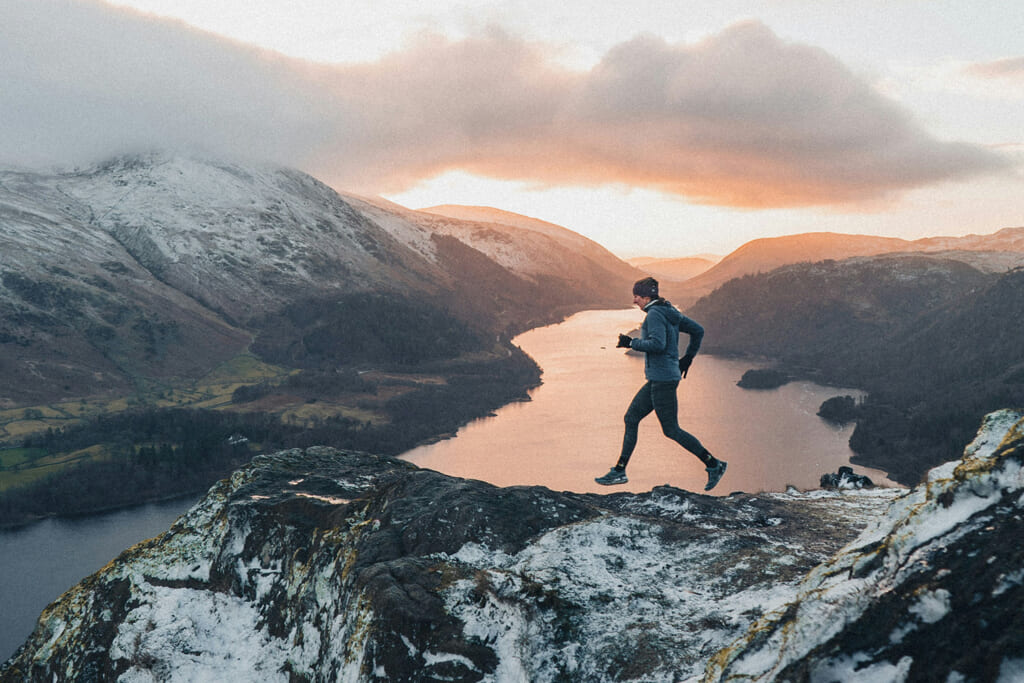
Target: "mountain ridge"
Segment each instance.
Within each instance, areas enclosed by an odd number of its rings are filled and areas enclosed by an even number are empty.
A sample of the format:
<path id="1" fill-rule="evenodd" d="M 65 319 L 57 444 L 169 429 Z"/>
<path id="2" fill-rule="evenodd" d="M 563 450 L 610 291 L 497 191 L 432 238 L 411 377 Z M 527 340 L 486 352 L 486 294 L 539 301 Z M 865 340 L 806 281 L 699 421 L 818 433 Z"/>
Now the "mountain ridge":
<path id="1" fill-rule="evenodd" d="M 979 268 L 999 271 L 1024 264 L 1024 228 L 1001 228 L 990 235 L 968 235 L 960 237 L 935 237 L 910 240 L 895 238 L 825 232 L 816 232 L 751 240 L 724 257 L 712 267 L 672 289 L 673 294 L 678 300 L 692 303 L 728 281 L 749 274 L 765 273 L 780 267 L 796 263 L 846 259 L 861 256 L 874 256 L 889 253 L 942 253 L 949 258 L 959 258 Z"/>

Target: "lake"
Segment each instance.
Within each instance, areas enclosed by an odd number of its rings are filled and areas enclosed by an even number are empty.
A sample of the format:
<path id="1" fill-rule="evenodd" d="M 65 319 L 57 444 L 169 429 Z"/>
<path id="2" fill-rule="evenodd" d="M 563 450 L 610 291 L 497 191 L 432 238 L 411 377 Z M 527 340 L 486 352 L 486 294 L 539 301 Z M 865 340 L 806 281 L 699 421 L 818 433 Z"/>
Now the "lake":
<path id="1" fill-rule="evenodd" d="M 402 456 L 416 465 L 456 476 L 483 480 L 500 486 L 541 485 L 557 490 L 607 493 L 613 490 L 646 491 L 663 483 L 701 493 L 707 477 L 700 461 L 663 436 L 654 414 L 641 423 L 639 441 L 627 471 L 629 484 L 606 488 L 592 481 L 615 464 L 621 447 L 624 411 L 643 382 L 643 357 L 615 348 L 618 333 L 638 329 L 645 314 L 637 310 L 586 311 L 561 323 L 528 331 L 514 341 L 543 368 L 543 384 L 532 392 L 530 401 L 506 405 L 492 417 L 477 420 L 460 430 L 455 438 L 416 448 Z M 794 382 L 774 390 L 744 390 L 736 384 L 752 363 L 699 354 L 678 390 L 680 425 L 698 438 L 717 457 L 729 462 L 728 472 L 713 494 L 722 496 L 734 491 L 782 491 L 791 485 L 801 489 L 818 488 L 820 475 L 850 464 L 849 438 L 853 427 L 835 427 L 816 416 L 817 409 L 826 398 L 845 394 L 861 396 L 856 390 L 825 387 L 807 382 Z M 857 467 L 857 471 L 882 484 L 891 484 L 880 471 Z"/>
<path id="2" fill-rule="evenodd" d="M 123 551 L 134 544 L 165 532 L 176 518 L 196 502 L 197 496 L 73 519 L 49 519 L 15 530 L 0 531 L 0 647 L 0 661 L 6 660 L 30 635 L 42 610 L 62 593 L 104 566 Z"/>

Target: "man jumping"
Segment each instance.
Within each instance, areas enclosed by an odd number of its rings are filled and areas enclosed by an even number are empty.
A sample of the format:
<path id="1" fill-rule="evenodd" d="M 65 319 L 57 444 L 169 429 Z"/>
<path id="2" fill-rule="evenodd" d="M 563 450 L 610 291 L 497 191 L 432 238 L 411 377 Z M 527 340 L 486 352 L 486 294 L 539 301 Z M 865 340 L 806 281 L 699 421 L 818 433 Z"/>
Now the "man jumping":
<path id="1" fill-rule="evenodd" d="M 659 294 L 658 280 L 648 277 L 635 283 L 633 289 L 633 303 L 646 313 L 639 339 L 620 334 L 617 348 L 628 348 L 645 353 L 645 376 L 647 381 L 635 395 L 625 415 L 625 430 L 621 453 L 617 464 L 605 475 L 594 480 L 601 485 L 623 484 L 628 481 L 625 470 L 637 442 L 639 423 L 652 412 L 656 413 L 664 434 L 700 459 L 705 466 L 708 476 L 705 491 L 713 489 L 721 479 L 727 467 L 726 462 L 715 458 L 697 438 L 680 428 L 677 415 L 678 407 L 677 388 L 681 378 L 685 377 L 703 339 L 704 331 L 700 325 L 682 314 Z M 678 354 L 679 332 L 688 333 L 690 340 L 682 359 Z"/>

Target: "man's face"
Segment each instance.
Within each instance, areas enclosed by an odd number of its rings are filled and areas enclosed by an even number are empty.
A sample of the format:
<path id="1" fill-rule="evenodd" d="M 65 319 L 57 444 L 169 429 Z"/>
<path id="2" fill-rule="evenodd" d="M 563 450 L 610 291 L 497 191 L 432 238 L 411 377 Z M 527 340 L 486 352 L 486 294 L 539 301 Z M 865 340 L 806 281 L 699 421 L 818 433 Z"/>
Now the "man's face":
<path id="1" fill-rule="evenodd" d="M 638 308 L 642 309 L 651 302 L 652 298 L 637 295 L 633 295 L 633 302 Z"/>

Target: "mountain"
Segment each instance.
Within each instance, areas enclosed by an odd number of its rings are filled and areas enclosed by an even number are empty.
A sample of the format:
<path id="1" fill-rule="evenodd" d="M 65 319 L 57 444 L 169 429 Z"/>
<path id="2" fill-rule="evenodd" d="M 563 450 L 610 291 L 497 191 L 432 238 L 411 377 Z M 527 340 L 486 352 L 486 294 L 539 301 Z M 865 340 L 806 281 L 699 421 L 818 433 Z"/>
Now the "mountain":
<path id="1" fill-rule="evenodd" d="M 927 482 L 913 489 L 861 489 L 708 497 L 662 486 L 643 494 L 570 494 L 537 487 L 498 488 L 476 481 L 456 479 L 389 458 L 316 447 L 262 456 L 218 484 L 165 534 L 130 549 L 46 608 L 30 638 L 0 670 L 0 681 L 44 680 L 489 681 L 903 680 L 978 681 L 1019 679 L 1024 638 L 1020 499 L 1024 492 L 1024 418 L 1004 410 L 988 417 L 961 461 L 932 471 Z"/>
<path id="2" fill-rule="evenodd" d="M 691 279 L 707 271 L 720 261 L 720 258 L 697 257 L 689 257 L 670 259 L 666 259 L 646 257 L 627 259 L 628 263 L 661 281 L 673 280 L 682 281 Z"/>
<path id="3" fill-rule="evenodd" d="M 616 291 L 611 288 L 623 281 L 633 282 L 644 275 L 595 242 L 558 225 L 494 208 L 472 206 L 444 205 L 422 209 L 416 213 L 422 222 L 424 215 L 438 217 L 425 222 L 433 231 L 453 235 L 483 251 L 513 269 L 524 262 L 528 264 L 545 263 L 548 269 L 557 269 L 559 261 L 567 272 L 577 273 L 589 281 L 600 280 L 602 271 L 612 279 L 601 290 L 621 303 L 628 300 L 630 287 Z M 516 251 L 513 247 L 527 247 L 525 252 Z M 577 255 L 568 261 L 562 260 L 573 254 Z M 498 240 L 494 230 L 500 230 Z"/>
<path id="4" fill-rule="evenodd" d="M 750 274 L 727 282 L 692 306 L 689 312 L 707 328 L 707 350 L 726 355 L 762 355 L 791 365 L 820 367 L 841 358 L 854 358 L 858 362 L 879 352 L 878 345 L 884 337 L 900 334 L 923 314 L 960 300 L 971 292 L 990 283 L 995 278 L 959 261 L 930 255 L 894 254 L 881 256 L 788 265 L 757 275 Z M 843 375 L 847 381 L 862 382 L 862 375 Z"/>
<path id="5" fill-rule="evenodd" d="M 284 321 L 358 293 L 378 293 L 450 314 L 481 332 L 510 334 L 587 307 L 620 305 L 634 277 L 629 267 L 595 246 L 580 251 L 574 245 L 584 239 L 560 228 L 559 238 L 504 225 L 467 223 L 344 196 L 308 175 L 287 168 L 155 154 L 118 158 L 94 167 L 55 174 L 0 172 L 0 367 L 9 381 L 0 391 L 1 406 L 12 407 L 87 396 L 128 394 L 141 382 L 199 376 L 246 349 L 254 338 L 279 335 Z M 274 339 L 274 348 L 295 343 L 317 330 L 304 323 L 292 326 L 297 340 Z"/>
<path id="6" fill-rule="evenodd" d="M 325 443 L 391 455 L 445 435 L 511 401 L 523 399 L 540 380 L 540 368 L 509 340 L 520 331 L 557 321 L 581 309 L 623 307 L 635 273 L 597 246 L 578 250 L 580 238 L 560 228 L 556 237 L 507 225 L 474 223 L 411 211 L 386 202 L 343 195 L 304 173 L 275 166 L 149 153 L 59 173 L 0 172 L 0 438 L 0 526 L 21 524 L 50 515 L 80 514 L 201 491 L 259 452 Z"/>
<path id="7" fill-rule="evenodd" d="M 901 252 L 925 252 L 963 260 L 982 270 L 997 272 L 1024 265 L 1024 228 L 1005 228 L 991 235 L 970 235 L 962 237 L 936 237 L 911 241 L 903 239 L 821 232 L 752 240 L 729 254 L 707 271 L 687 281 L 684 287 L 675 288 L 673 295 L 681 302 L 692 302 L 730 280 L 744 275 L 768 272 L 782 266 L 803 262 L 814 262 Z"/>

